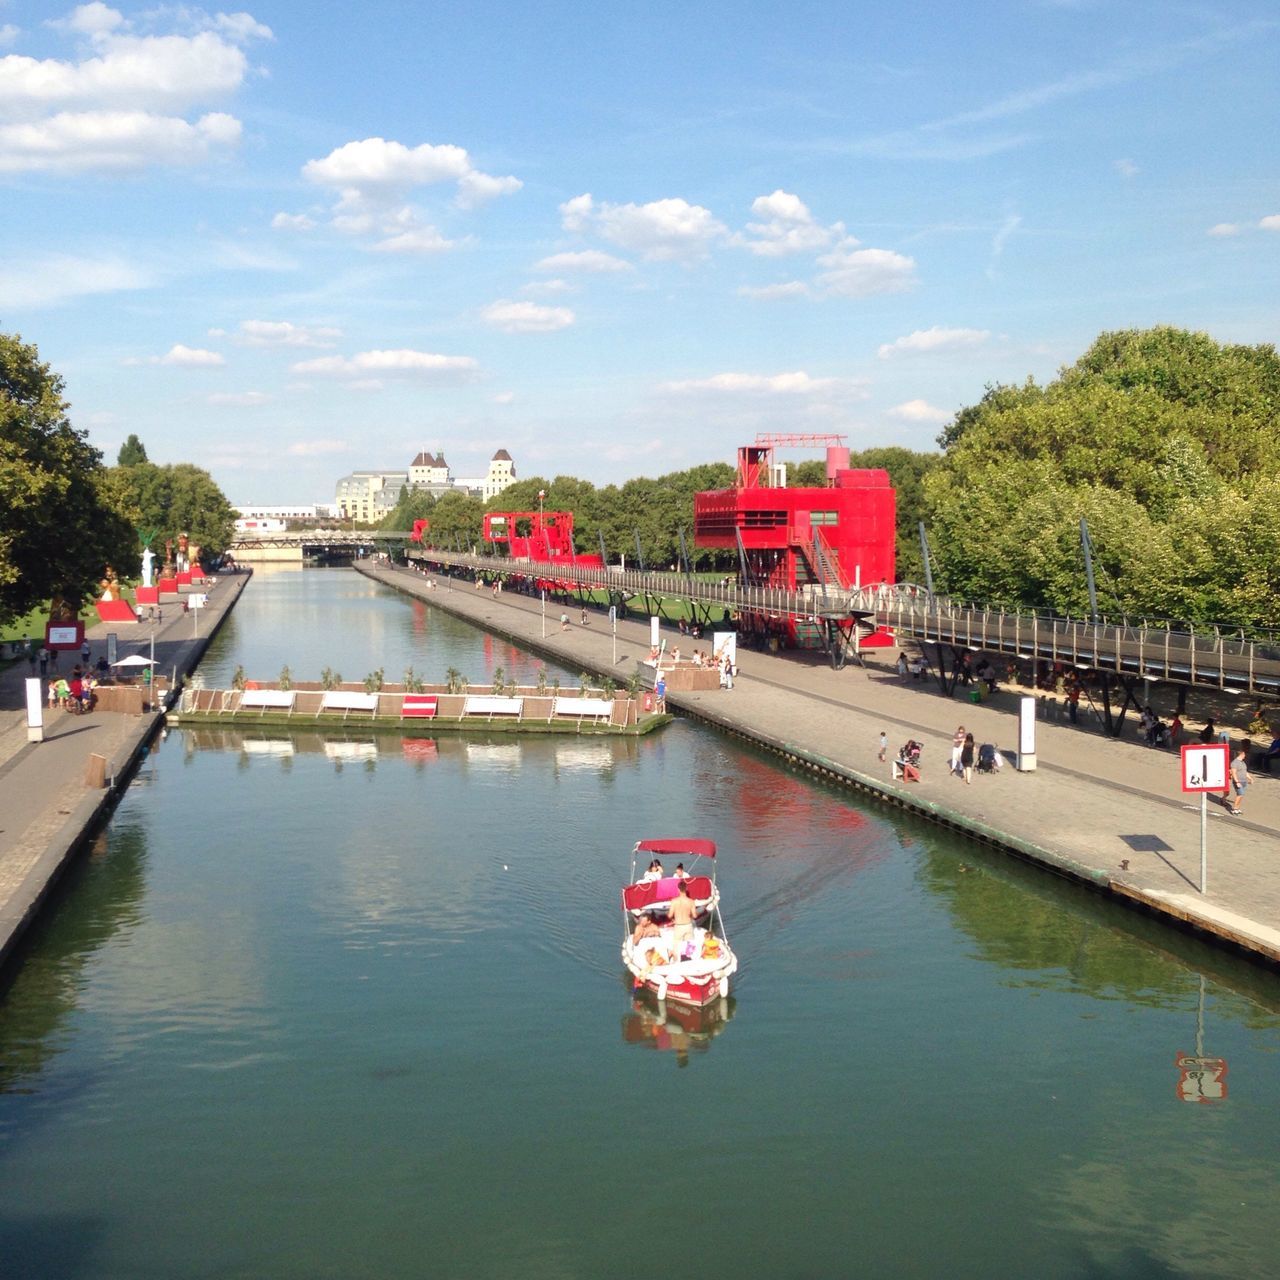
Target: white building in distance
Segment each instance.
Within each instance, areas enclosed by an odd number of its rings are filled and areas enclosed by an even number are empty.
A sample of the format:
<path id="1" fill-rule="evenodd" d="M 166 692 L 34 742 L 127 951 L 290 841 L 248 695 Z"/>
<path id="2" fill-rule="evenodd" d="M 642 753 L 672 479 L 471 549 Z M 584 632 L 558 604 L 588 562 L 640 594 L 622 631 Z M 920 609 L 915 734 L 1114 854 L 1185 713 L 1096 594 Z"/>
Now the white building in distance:
<path id="1" fill-rule="evenodd" d="M 514 463 L 505 448 L 494 454 L 485 477 L 476 479 L 454 479 L 442 452 L 434 454 L 424 450 L 414 457 L 407 471 L 360 470 L 349 473 L 338 481 L 335 494 L 335 506 L 340 517 L 363 523 L 377 523 L 397 506 L 405 490 L 428 493 L 438 498 L 446 493 L 459 492 L 485 500 L 495 496 L 515 481 Z"/>

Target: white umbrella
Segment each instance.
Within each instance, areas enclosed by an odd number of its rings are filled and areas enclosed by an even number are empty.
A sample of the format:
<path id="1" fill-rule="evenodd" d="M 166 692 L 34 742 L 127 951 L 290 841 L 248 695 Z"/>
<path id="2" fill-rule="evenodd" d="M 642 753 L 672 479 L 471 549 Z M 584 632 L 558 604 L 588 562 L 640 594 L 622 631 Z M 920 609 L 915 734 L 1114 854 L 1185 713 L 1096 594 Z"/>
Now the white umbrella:
<path id="1" fill-rule="evenodd" d="M 112 665 L 119 667 L 132 667 L 149 666 L 153 665 L 153 659 L 148 658 L 141 655 L 134 654 L 119 660 Z"/>

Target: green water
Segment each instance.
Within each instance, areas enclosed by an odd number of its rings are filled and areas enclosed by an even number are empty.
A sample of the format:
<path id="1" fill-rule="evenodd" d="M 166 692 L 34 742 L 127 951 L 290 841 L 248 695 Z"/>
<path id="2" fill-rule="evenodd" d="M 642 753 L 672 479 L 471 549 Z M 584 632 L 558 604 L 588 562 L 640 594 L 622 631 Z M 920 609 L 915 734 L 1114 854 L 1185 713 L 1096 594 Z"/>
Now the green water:
<path id="1" fill-rule="evenodd" d="M 956 1276 L 1270 1276 L 1280 1227 L 1280 983 L 1014 863 L 794 776 L 698 727 L 682 722 L 642 741 L 473 741 L 174 732 L 147 761 L 108 829 L 32 936 L 0 1005 L 0 1277 L 630 1277 L 650 1271 L 731 1277 Z M 705 834 L 720 843 L 725 922 L 742 964 L 729 1005 L 680 1019 L 632 996 L 620 971 L 618 890 L 636 837 Z M 337 571 L 253 583 L 210 663 L 300 670 L 297 606 L 316 611 L 346 665 L 478 668 L 510 656 L 470 630 Z M 1192 1105 L 1177 1099 L 1175 1053 L 1195 1051 L 1198 1032 L 1206 1054 L 1228 1060 L 1226 1101 Z"/>

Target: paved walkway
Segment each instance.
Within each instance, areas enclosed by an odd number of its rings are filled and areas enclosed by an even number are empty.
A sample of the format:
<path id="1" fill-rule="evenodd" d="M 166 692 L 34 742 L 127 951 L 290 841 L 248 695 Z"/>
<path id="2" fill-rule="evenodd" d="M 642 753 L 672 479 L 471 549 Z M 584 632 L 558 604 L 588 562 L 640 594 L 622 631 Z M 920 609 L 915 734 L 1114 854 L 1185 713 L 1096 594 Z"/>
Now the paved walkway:
<path id="1" fill-rule="evenodd" d="M 0 959 L 1 963 L 67 859 L 115 796 L 114 787 L 102 790 L 85 785 L 90 754 L 106 756 L 110 781 L 120 774 L 151 733 L 158 717 L 155 713 L 134 716 L 103 711 L 81 716 L 45 708 L 45 741 L 28 743 L 25 712 L 25 682 L 31 672 L 24 660 L 0 673 Z M 157 669 L 181 676 L 191 670 L 212 635 L 248 580 L 248 574 L 224 577 L 208 591 L 209 603 L 197 622 L 174 601 L 163 604 L 163 624 L 97 624 L 87 630 L 94 664 L 105 651 L 108 632 L 118 635 L 120 658 L 136 651 L 150 657 L 152 634 Z M 68 675 L 78 659 L 63 653 L 60 674 Z"/>
<path id="2" fill-rule="evenodd" d="M 979 742 L 992 741 L 1011 759 L 1016 743 L 1016 697 L 1008 692 L 981 706 L 942 695 L 933 683 L 901 681 L 890 666 L 850 667 L 840 672 L 804 655 L 775 656 L 747 651 L 739 655 L 740 676 L 733 691 L 669 694 L 668 703 L 801 756 L 830 762 L 837 771 L 958 825 L 1011 845 L 1125 898 L 1136 898 L 1158 912 L 1190 921 L 1280 962 L 1280 779 L 1256 778 L 1244 800 L 1244 817 L 1234 818 L 1209 797 L 1209 894 L 1199 894 L 1200 824 L 1199 799 L 1182 795 L 1178 754 L 1141 745 L 1132 726 L 1127 742 L 1104 737 L 1096 728 L 1051 719 L 1038 721 L 1038 770 L 1020 775 L 1009 765 L 998 775 L 979 775 L 970 787 L 947 773 L 952 734 L 962 722 Z M 549 603 L 544 639 L 540 601 L 507 591 L 495 596 L 440 577 L 432 591 L 416 571 L 362 564 L 361 570 L 552 656 L 570 669 L 615 670 L 621 682 L 648 653 L 649 633 L 644 623 L 619 622 L 615 666 L 607 615 L 592 611 L 588 626 L 559 630 L 560 605 Z M 910 736 L 924 743 L 922 783 L 893 783 L 890 764 L 877 761 L 879 732 L 885 729 L 892 751 Z M 687 652 L 695 643 L 664 632 Z"/>

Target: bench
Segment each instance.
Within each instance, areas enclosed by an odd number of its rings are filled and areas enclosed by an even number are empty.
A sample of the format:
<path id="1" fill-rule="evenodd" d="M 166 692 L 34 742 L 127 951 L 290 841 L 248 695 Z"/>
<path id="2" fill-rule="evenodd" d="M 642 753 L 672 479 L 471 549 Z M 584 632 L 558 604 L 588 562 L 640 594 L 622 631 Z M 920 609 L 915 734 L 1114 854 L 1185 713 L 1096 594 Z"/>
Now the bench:
<path id="1" fill-rule="evenodd" d="M 573 717 L 580 720 L 588 718 L 609 720 L 613 714 L 614 702 L 613 698 L 559 697 L 553 699 L 553 716 Z"/>
<path id="2" fill-rule="evenodd" d="M 237 712 L 256 708 L 263 715 L 267 709 L 292 711 L 296 697 L 296 690 L 264 689 L 246 689 L 241 692 Z"/>
<path id="3" fill-rule="evenodd" d="M 403 698 L 401 708 L 401 718 L 434 718 L 437 714 L 438 700 L 436 695 L 406 694 Z"/>
<path id="4" fill-rule="evenodd" d="M 330 690 L 323 693 L 320 704 L 319 713 L 330 711 L 342 711 L 344 719 L 353 711 L 366 711 L 373 715 L 377 712 L 379 694 L 375 693 L 364 693 Z"/>
<path id="5" fill-rule="evenodd" d="M 520 717 L 523 707 L 523 698 L 492 695 L 468 695 L 464 701 L 463 716 L 483 715 L 491 718 L 496 715 Z"/>

